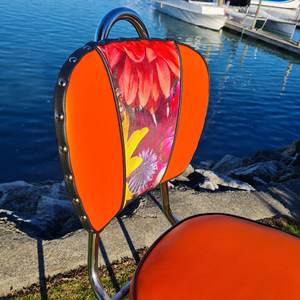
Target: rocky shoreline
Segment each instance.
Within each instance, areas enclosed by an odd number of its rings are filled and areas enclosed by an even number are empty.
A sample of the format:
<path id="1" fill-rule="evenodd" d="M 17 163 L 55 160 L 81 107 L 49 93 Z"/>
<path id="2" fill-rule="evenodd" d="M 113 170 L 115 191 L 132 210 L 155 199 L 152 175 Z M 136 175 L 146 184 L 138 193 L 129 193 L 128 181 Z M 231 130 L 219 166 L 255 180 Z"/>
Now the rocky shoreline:
<path id="1" fill-rule="evenodd" d="M 192 189 L 197 193 L 208 191 L 213 193 L 227 191 L 243 190 L 251 192 L 266 186 L 271 186 L 277 183 L 288 181 L 293 179 L 300 178 L 300 140 L 296 140 L 291 144 L 277 151 L 273 150 L 259 150 L 252 157 L 242 159 L 229 155 L 224 156 L 220 161 L 207 161 L 189 165 L 187 169 L 179 176 L 168 183 L 170 188 L 181 190 Z M 59 238 L 70 232 L 74 232 L 82 227 L 75 214 L 72 205 L 65 188 L 64 182 L 50 181 L 38 183 L 27 183 L 23 181 L 15 181 L 17 182 L 5 183 L 0 184 L 0 222 L 6 229 L 18 232 L 22 232 L 34 238 L 50 239 Z"/>

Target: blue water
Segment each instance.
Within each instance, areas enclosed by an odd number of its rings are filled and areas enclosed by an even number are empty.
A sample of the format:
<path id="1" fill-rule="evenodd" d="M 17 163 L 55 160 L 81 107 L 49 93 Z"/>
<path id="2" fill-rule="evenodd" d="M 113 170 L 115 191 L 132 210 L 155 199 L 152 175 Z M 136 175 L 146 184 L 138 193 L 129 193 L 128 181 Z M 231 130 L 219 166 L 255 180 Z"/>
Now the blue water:
<path id="1" fill-rule="evenodd" d="M 278 149 L 300 138 L 300 83 L 300 59 L 282 51 L 273 49 L 262 43 L 254 42 L 225 31 L 219 33 L 188 24 L 153 11 L 153 1 L 119 0 L 104 1 L 86 0 L 70 1 L 38 0 L 0 0 L 0 169 L 0 182 L 23 180 L 31 182 L 52 179 L 63 180 L 59 164 L 53 126 L 52 96 L 59 70 L 70 54 L 88 41 L 93 40 L 95 30 L 100 20 L 107 11 L 119 6 L 127 6 L 137 11 L 145 22 L 152 36 L 174 38 L 193 46 L 203 54 L 209 66 L 211 79 L 210 101 L 203 133 L 193 161 L 212 159 L 217 160 L 227 153 L 240 157 L 251 156 L 258 149 Z M 129 23 L 123 21 L 114 26 L 110 37 L 137 36 Z M 298 30 L 292 39 L 299 40 L 300 35 Z"/>

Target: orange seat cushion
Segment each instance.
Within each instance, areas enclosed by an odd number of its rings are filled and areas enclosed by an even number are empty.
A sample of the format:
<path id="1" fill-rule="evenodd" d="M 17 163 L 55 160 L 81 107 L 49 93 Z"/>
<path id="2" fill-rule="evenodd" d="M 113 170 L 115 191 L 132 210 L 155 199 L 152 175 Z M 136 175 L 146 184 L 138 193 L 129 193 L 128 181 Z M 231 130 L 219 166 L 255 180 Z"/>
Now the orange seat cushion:
<path id="1" fill-rule="evenodd" d="M 170 299 L 174 300 L 191 299 L 203 300 L 212 299 L 241 299 L 245 300 L 262 299 L 300 299 L 300 239 L 295 236 L 274 228 L 241 218 L 228 215 L 216 214 L 200 215 L 186 219 L 173 227 L 158 239 L 150 248 L 139 265 L 132 281 L 130 293 L 130 299 L 139 300 L 144 299 L 163 300 Z"/>

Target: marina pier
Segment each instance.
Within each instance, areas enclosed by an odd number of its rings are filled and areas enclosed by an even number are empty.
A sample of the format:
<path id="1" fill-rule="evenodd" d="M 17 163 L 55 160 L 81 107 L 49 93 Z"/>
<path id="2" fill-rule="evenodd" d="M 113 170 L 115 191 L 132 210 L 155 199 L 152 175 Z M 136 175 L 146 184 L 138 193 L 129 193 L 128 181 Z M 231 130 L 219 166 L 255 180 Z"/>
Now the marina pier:
<path id="1" fill-rule="evenodd" d="M 288 40 L 281 37 L 259 29 L 252 29 L 247 26 L 244 25 L 231 20 L 227 20 L 223 28 L 227 29 L 236 33 L 241 34 L 241 39 L 243 35 L 244 35 L 253 39 L 259 40 L 267 43 L 273 46 L 274 47 L 284 49 L 296 55 L 300 55 L 300 47 L 297 42 L 296 42 L 292 40 Z"/>

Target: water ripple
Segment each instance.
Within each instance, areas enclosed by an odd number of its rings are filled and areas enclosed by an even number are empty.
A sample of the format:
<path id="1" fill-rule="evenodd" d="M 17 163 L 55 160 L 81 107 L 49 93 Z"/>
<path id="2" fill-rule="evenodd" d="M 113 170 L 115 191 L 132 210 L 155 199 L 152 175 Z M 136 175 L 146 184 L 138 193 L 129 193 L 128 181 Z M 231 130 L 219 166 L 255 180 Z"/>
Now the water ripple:
<path id="1" fill-rule="evenodd" d="M 193 161 L 208 159 L 218 159 L 227 153 L 241 157 L 252 155 L 259 148 L 277 149 L 299 138 L 300 127 L 299 120 L 300 102 L 299 97 L 300 60 L 277 50 L 270 50 L 266 45 L 249 40 L 240 40 L 238 36 L 228 32 L 219 33 L 191 25 L 154 11 L 152 0 L 126 0 L 98 1 L 94 0 L 62 1 L 47 0 L 43 1 L 31 0 L 18 0 L 10 1 L 0 0 L 0 10 L 5 12 L 0 19 L 0 138 L 3 145 L 0 149 L 0 161 L 1 167 L 0 182 L 23 179 L 29 181 L 52 179 L 62 179 L 58 158 L 53 126 L 52 95 L 60 68 L 71 53 L 93 39 L 95 30 L 102 17 L 110 10 L 121 5 L 136 10 L 147 25 L 152 36 L 162 38 L 173 38 L 190 45 L 201 52 L 209 67 L 211 84 L 210 99 L 204 130 Z M 109 37 L 136 36 L 134 28 L 128 22 L 119 22 L 113 28 Z M 294 36 L 300 36 L 298 30 Z"/>

